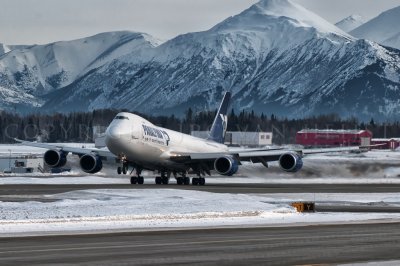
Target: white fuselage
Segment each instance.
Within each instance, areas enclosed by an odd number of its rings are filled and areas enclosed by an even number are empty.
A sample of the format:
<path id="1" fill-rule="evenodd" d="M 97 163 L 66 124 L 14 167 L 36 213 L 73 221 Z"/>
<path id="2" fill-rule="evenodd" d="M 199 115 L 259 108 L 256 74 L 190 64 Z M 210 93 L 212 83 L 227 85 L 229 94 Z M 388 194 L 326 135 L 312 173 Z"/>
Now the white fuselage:
<path id="1" fill-rule="evenodd" d="M 228 152 L 228 146 L 216 142 L 198 138 L 178 132 L 155 126 L 144 118 L 130 113 L 119 113 L 106 130 L 106 145 L 111 152 L 120 158 L 126 158 L 126 160 L 135 164 L 142 165 L 147 169 L 154 170 L 166 167 L 176 169 L 177 171 L 186 169 L 185 165 L 173 162 L 169 159 L 176 154 L 193 153 L 209 153 Z"/>

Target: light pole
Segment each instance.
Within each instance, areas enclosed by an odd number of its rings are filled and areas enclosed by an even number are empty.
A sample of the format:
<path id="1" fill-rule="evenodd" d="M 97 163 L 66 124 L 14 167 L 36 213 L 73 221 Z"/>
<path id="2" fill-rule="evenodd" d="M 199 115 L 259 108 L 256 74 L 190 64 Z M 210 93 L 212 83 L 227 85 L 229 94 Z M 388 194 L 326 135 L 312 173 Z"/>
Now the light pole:
<path id="1" fill-rule="evenodd" d="M 9 171 L 11 171 L 11 149 L 8 149 L 9 153 L 10 153 L 9 158 Z"/>

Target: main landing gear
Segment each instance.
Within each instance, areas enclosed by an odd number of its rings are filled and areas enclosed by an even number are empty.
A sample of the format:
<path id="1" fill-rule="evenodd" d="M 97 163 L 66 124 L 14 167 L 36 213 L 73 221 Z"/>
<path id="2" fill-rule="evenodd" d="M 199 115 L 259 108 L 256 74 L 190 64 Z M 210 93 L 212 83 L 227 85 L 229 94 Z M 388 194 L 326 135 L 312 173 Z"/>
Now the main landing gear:
<path id="1" fill-rule="evenodd" d="M 178 177 L 176 178 L 178 186 L 179 185 L 189 185 L 190 183 L 190 178 L 185 176 L 186 177 Z"/>
<path id="2" fill-rule="evenodd" d="M 176 179 L 177 185 L 188 185 L 192 184 L 194 186 L 204 186 L 206 182 L 204 177 L 203 177 L 198 173 L 198 177 L 193 177 L 192 179 L 185 174 L 187 173 L 181 173 L 178 177 L 176 172 L 166 171 L 160 171 L 160 176 L 155 176 L 155 184 L 160 185 L 168 185 L 170 182 L 171 173 L 174 177 Z M 131 172 L 131 175 L 136 169 L 136 176 L 131 176 L 130 179 L 130 183 L 133 185 L 139 184 L 140 185 L 144 184 L 144 178 L 141 174 L 143 169 L 136 167 L 134 167 Z M 123 174 L 127 174 L 129 169 L 128 163 L 124 163 L 116 169 L 119 175 Z"/>
<path id="3" fill-rule="evenodd" d="M 196 177 L 198 178 L 192 178 L 192 185 L 197 186 L 195 185 L 204 186 L 206 182 L 205 183 L 205 178 L 201 177 Z"/>
<path id="4" fill-rule="evenodd" d="M 163 184 L 164 185 L 168 185 L 169 183 L 171 172 L 169 172 L 161 171 L 161 176 L 156 176 L 155 179 L 155 184 L 159 185 Z"/>
<path id="5" fill-rule="evenodd" d="M 181 173 L 181 176 L 177 177 L 175 172 L 174 175 L 174 176 L 177 182 L 177 185 L 189 185 L 190 183 L 190 178 L 186 176 L 186 173 Z"/>
<path id="6" fill-rule="evenodd" d="M 190 185 L 191 182 L 190 177 L 186 176 L 186 173 L 180 173 L 180 177 L 179 175 L 178 177 L 176 172 L 173 172 L 161 171 L 161 176 L 159 176 L 155 177 L 155 184 L 160 185 L 168 185 L 170 180 L 171 175 L 172 173 L 175 178 L 178 186 L 179 185 Z M 205 178 L 204 178 L 200 176 L 196 178 L 192 178 L 192 185 L 197 185 L 201 186 L 205 185 Z"/>
<path id="7" fill-rule="evenodd" d="M 143 185 L 144 183 L 144 178 L 142 175 L 141 177 L 142 169 L 137 167 L 136 166 L 136 176 L 131 176 L 130 181 L 132 185 L 136 184 Z M 132 173 L 135 169 L 135 168 L 134 168 L 131 173 L 132 175 Z"/>
<path id="8" fill-rule="evenodd" d="M 137 184 L 141 185 L 144 184 L 144 177 L 142 176 L 132 176 L 130 179 L 130 183 L 133 184 Z"/>

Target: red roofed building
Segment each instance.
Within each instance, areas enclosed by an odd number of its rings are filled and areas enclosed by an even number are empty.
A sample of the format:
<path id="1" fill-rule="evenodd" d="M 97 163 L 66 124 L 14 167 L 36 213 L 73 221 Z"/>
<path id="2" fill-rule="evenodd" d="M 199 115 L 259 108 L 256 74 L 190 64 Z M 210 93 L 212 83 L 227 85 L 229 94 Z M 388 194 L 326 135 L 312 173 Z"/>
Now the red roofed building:
<path id="1" fill-rule="evenodd" d="M 367 130 L 329 130 L 308 129 L 297 132 L 296 137 L 296 144 L 299 144 L 305 146 L 321 147 L 326 146 L 365 146 L 370 145 L 372 137 L 372 133 Z"/>
<path id="2" fill-rule="evenodd" d="M 389 149 L 393 150 L 397 149 L 400 145 L 400 138 L 382 139 L 375 138 L 377 139 L 371 139 L 371 145 L 381 145 L 373 148 L 376 149 Z"/>

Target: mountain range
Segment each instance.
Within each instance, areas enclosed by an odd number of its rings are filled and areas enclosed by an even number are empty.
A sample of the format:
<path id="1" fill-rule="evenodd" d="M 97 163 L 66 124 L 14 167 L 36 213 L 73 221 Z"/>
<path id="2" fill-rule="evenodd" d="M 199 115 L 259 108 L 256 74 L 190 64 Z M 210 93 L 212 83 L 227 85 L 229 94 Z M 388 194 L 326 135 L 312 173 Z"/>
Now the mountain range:
<path id="1" fill-rule="evenodd" d="M 353 30 L 362 25 L 366 22 L 365 21 L 362 16 L 358 15 L 352 15 L 347 17 L 335 24 L 337 27 L 348 33 Z"/>
<path id="2" fill-rule="evenodd" d="M 353 116 L 362 119 L 388 120 L 396 119 L 400 109 L 400 51 L 368 40 L 354 38 L 352 32 L 347 33 L 291 0 L 262 0 L 236 16 L 228 18 L 207 31 L 184 34 L 163 43 L 148 34 L 131 32 L 111 32 L 73 41 L 31 46 L 15 47 L 0 44 L 0 109 L 14 108 L 21 112 L 39 111 L 44 112 L 60 112 L 83 111 L 105 108 L 123 108 L 144 113 L 159 114 L 181 114 L 190 107 L 195 111 L 215 109 L 225 90 L 231 91 L 233 95 L 233 107 L 237 110 L 251 110 L 294 118 L 327 113 L 336 113 L 345 117 Z"/>
<path id="3" fill-rule="evenodd" d="M 364 24 L 351 31 L 350 34 L 358 38 L 366 39 L 380 43 L 384 45 L 400 49 L 400 6 L 389 10 L 383 13 Z"/>

